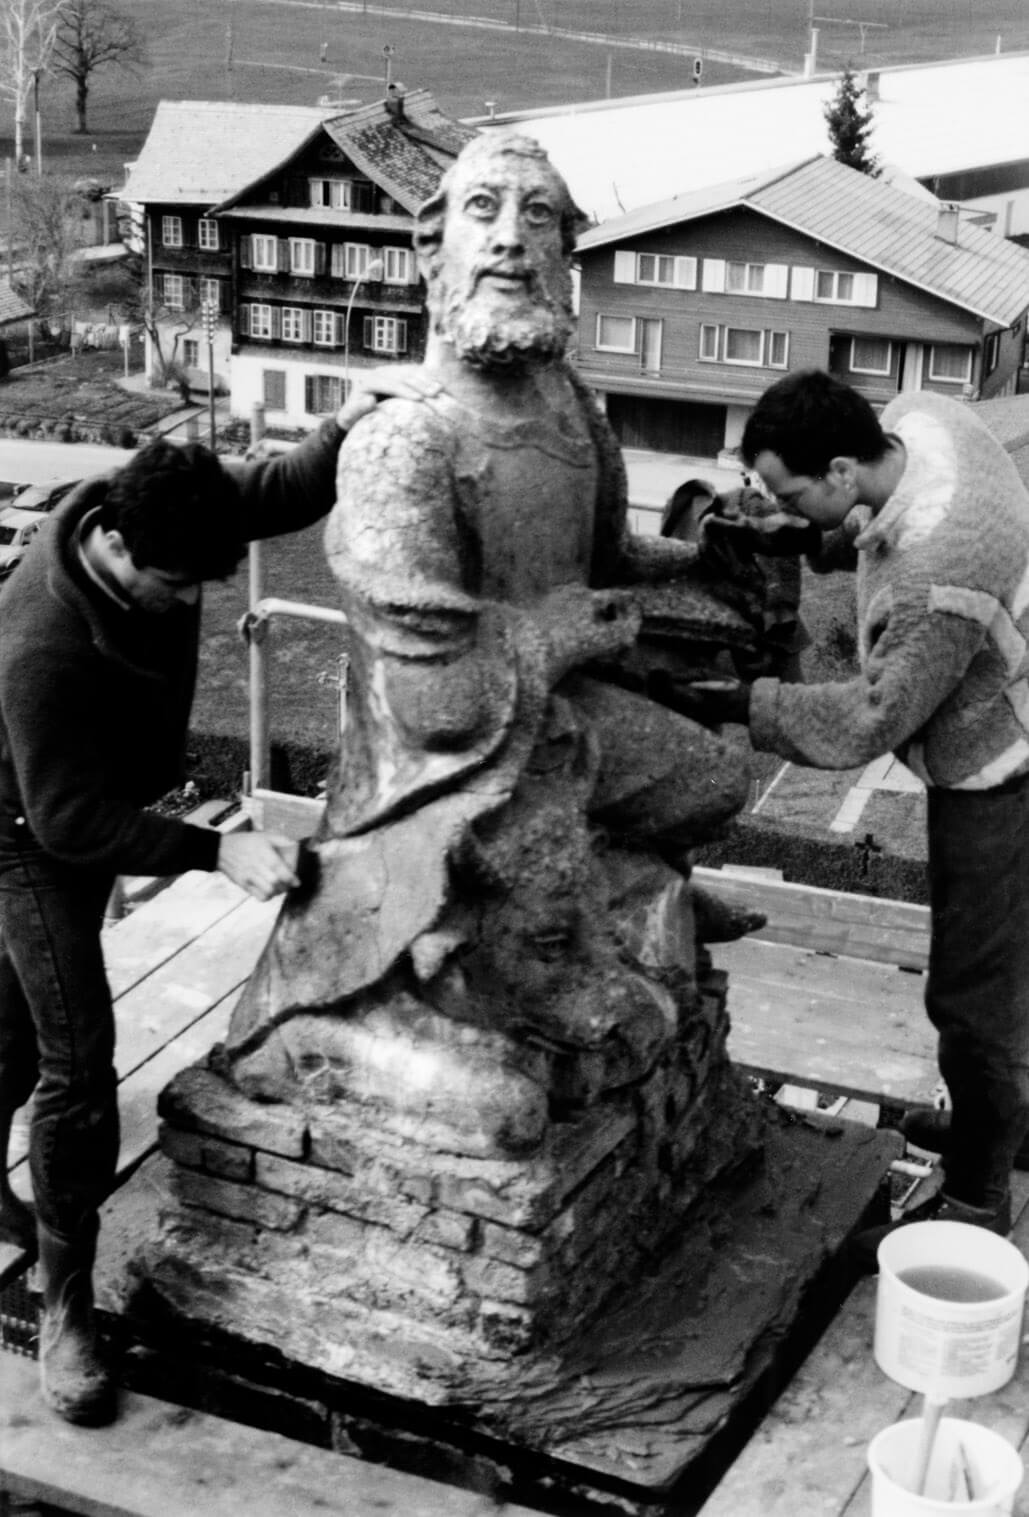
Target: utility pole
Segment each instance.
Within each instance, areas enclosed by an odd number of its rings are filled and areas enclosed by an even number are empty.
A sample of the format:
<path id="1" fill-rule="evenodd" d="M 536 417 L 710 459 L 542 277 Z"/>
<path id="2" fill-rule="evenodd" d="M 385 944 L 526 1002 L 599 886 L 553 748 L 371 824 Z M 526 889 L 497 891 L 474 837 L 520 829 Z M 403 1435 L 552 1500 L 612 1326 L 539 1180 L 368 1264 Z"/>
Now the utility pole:
<path id="1" fill-rule="evenodd" d="M 215 307 L 213 302 L 205 301 L 203 305 L 203 322 L 207 344 L 208 360 L 209 408 L 209 429 L 211 450 L 216 451 L 215 371 L 214 360 Z"/>

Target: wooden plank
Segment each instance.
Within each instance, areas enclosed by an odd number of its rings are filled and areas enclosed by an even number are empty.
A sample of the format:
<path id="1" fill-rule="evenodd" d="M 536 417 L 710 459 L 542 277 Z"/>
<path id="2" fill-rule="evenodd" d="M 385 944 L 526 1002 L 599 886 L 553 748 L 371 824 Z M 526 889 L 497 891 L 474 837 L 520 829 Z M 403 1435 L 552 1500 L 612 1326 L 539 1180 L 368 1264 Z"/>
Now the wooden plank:
<path id="1" fill-rule="evenodd" d="M 925 970 L 928 960 L 929 932 L 929 907 L 758 877 L 754 875 L 699 867 L 692 872 L 697 883 L 724 901 L 766 912 L 769 923 L 753 936 L 768 941 L 804 947 L 816 951 L 893 964 L 916 970 Z"/>
<path id="2" fill-rule="evenodd" d="M 5 1497 L 46 1502 L 83 1517 L 259 1517 L 325 1517 L 326 1512 L 351 1517 L 482 1517 L 499 1511 L 493 1498 L 299 1443 L 272 1432 L 254 1429 L 133 1393 L 122 1392 L 120 1418 L 107 1429 L 75 1428 L 47 1411 L 39 1395 L 37 1365 L 19 1356 L 0 1353 L 0 1508 Z M 524 1507 L 504 1504 L 505 1517 L 533 1517 Z"/>
<path id="3" fill-rule="evenodd" d="M 872 1350 L 877 1282 L 873 1276 L 861 1280 L 818 1344 L 702 1508 L 697 1517 L 797 1517 L 798 1513 L 818 1513 L 825 1517 L 870 1517 L 870 1479 L 867 1474 L 866 1449 L 874 1434 L 901 1416 L 918 1413 L 921 1400 L 887 1378 L 874 1361 Z M 1019 1447 L 1029 1430 L 1029 1355 L 1025 1355 L 1012 1383 L 992 1396 L 951 1403 L 947 1412 L 993 1426 Z M 1025 1252 L 1029 1241 L 1029 1180 L 1016 1172 L 1012 1180 L 1016 1208 L 1021 1214 L 1012 1240 Z M 1027 1517 L 1029 1506 L 1015 1503 L 1017 1517 Z"/>
<path id="4" fill-rule="evenodd" d="M 730 1053 L 735 1062 L 752 1073 L 784 1082 L 893 1105 L 931 1105 L 939 1078 L 936 1061 L 936 1037 L 923 1009 L 923 978 L 886 964 L 814 954 L 799 948 L 763 942 L 752 937 L 728 944 L 712 945 L 712 960 L 729 974 Z"/>
<path id="5" fill-rule="evenodd" d="M 279 831 L 298 841 L 313 835 L 325 808 L 325 800 L 296 796 L 257 788 L 245 799 L 245 806 L 254 827 L 259 830 Z"/>
<path id="6" fill-rule="evenodd" d="M 179 877 L 156 897 L 104 930 L 102 941 L 109 982 L 114 996 L 118 997 L 145 978 L 199 935 L 246 900 L 246 893 L 220 872 L 192 871 Z"/>

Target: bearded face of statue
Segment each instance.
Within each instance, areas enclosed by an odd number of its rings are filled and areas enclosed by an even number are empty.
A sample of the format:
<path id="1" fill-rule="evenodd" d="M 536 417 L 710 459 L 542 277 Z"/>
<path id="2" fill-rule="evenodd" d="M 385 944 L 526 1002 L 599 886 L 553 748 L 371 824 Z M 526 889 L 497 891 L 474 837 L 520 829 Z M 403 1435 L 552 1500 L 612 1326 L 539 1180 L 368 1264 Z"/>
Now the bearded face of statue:
<path id="1" fill-rule="evenodd" d="M 562 244 L 562 216 L 568 201 L 566 186 L 542 155 L 530 157 L 499 149 L 474 155 L 469 163 L 458 163 L 448 190 L 441 246 L 430 274 L 430 308 L 436 333 L 454 345 L 459 358 L 483 368 L 518 369 L 551 362 L 564 353 L 572 327 L 570 266 Z"/>

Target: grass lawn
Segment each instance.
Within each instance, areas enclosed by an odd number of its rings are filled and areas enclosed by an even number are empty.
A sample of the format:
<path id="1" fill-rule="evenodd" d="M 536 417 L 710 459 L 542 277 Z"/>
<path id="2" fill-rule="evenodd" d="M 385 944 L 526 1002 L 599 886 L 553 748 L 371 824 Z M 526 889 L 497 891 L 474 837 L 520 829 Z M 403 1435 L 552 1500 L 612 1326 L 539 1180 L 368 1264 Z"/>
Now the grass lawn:
<path id="1" fill-rule="evenodd" d="M 29 369 L 15 368 L 0 385 L 0 425 L 11 429 L 20 422 L 27 428 L 67 426 L 92 434 L 98 429 L 109 428 L 112 436 L 103 439 L 117 444 L 122 433 L 132 432 L 133 442 L 119 444 L 132 446 L 136 435 L 182 405 L 180 399 L 161 392 L 130 393 L 116 383 L 125 370 L 122 351 L 85 351 L 78 355 L 65 355 Z"/>

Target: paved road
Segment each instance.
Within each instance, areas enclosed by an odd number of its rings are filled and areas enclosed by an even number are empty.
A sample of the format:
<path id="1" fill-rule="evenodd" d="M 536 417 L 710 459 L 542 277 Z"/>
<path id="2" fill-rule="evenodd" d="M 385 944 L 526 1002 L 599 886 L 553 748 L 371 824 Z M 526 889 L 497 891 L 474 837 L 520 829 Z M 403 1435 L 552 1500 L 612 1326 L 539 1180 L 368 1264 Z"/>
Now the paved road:
<path id="1" fill-rule="evenodd" d="M 12 484 L 41 484 L 64 479 L 85 477 L 115 468 L 133 456 L 133 451 L 108 446 L 79 443 L 53 443 L 48 441 L 1 438 L 0 443 L 0 481 Z"/>

